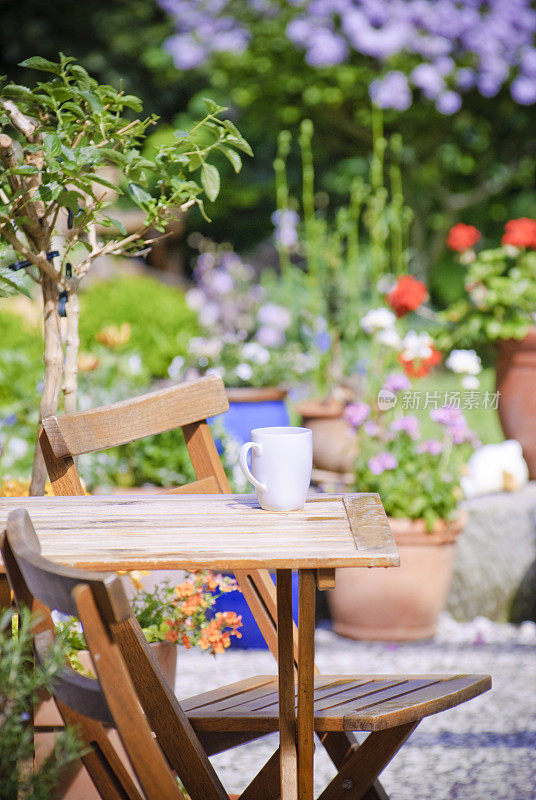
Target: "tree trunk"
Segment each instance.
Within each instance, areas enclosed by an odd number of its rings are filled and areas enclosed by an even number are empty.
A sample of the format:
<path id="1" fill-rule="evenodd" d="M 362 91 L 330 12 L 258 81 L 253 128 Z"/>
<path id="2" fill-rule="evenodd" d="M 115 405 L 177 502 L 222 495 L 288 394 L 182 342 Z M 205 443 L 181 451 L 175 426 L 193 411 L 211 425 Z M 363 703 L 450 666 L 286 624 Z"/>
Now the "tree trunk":
<path id="1" fill-rule="evenodd" d="M 45 366 L 44 383 L 39 412 L 39 425 L 43 418 L 54 414 L 57 409 L 63 366 L 63 358 L 58 311 L 58 288 L 56 282 L 43 274 L 41 278 L 44 307 L 44 362 Z M 35 447 L 30 492 L 31 496 L 43 496 L 47 474 L 38 439 Z"/>
<path id="2" fill-rule="evenodd" d="M 64 378 L 62 389 L 64 396 L 65 413 L 71 413 L 77 411 L 77 383 L 79 340 L 79 308 L 78 281 L 74 278 L 70 286 L 68 300 L 66 307 L 67 323 L 67 330 L 65 351 Z"/>

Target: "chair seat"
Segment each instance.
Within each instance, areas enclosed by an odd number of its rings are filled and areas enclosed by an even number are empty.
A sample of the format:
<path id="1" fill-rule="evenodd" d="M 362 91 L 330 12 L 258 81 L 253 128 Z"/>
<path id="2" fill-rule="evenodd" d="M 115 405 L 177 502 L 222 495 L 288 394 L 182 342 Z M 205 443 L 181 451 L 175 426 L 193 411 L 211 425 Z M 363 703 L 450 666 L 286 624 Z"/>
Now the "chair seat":
<path id="1" fill-rule="evenodd" d="M 319 675 L 315 679 L 314 727 L 316 732 L 341 731 L 378 731 L 414 721 L 457 705 L 492 688 L 489 675 L 451 675 L 339 676 Z M 276 676 L 257 676 L 180 701 L 195 731 L 255 732 L 264 733 L 278 731 L 278 685 Z"/>

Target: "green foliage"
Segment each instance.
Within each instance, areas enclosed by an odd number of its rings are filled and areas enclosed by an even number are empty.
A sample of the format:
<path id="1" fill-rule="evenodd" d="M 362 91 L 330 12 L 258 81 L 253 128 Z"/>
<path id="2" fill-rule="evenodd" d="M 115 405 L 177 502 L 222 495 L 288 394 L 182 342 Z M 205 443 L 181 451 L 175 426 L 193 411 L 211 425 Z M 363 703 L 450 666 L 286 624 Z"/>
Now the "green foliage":
<path id="1" fill-rule="evenodd" d="M 188 341 L 199 332 L 196 314 L 188 308 L 182 292 L 148 277 L 128 277 L 95 284 L 87 289 L 81 296 L 80 341 L 82 350 L 95 352 L 98 348 L 94 336 L 106 326 L 127 323 L 131 326 L 130 338 L 118 351 L 139 354 L 145 367 L 153 377 L 167 377 L 167 370 L 175 356 L 186 356 Z"/>
<path id="2" fill-rule="evenodd" d="M 4 162 L 0 174 L 0 238 L 28 258 L 28 251 L 19 237 L 21 229 L 31 245 L 32 235 L 40 237 L 36 253 L 48 247 L 59 210 L 66 209 L 72 216 L 72 234 L 61 256 L 61 272 L 67 263 L 73 261 L 77 277 L 83 277 L 92 262 L 103 250 L 103 246 L 86 241 L 89 230 L 97 223 L 109 228 L 112 240 L 103 251 L 116 254 L 136 252 L 150 227 L 163 232 L 169 218 L 181 208 L 196 204 L 205 217 L 202 195 L 204 189 L 211 202 L 219 195 L 220 179 L 217 168 L 207 162 L 218 149 L 227 157 L 238 150 L 251 155 L 251 148 L 231 121 L 219 119 L 226 108 L 206 99 L 204 115 L 189 131 L 176 130 L 173 141 L 141 154 L 148 129 L 158 120 L 155 115 L 143 116 L 141 99 L 106 84 L 100 84 L 72 58 L 60 53 L 60 62 L 55 62 L 36 56 L 21 62 L 21 66 L 55 76 L 46 81 L 38 81 L 33 89 L 17 84 L 9 83 L 0 90 L 0 127 L 18 140 L 22 148 L 22 159 L 15 154 L 15 162 Z M 144 225 L 128 237 L 123 225 L 104 211 L 115 202 L 117 194 L 125 196 L 144 212 Z M 31 143 L 20 133 L 15 115 L 8 112 L 10 101 L 15 101 L 18 111 L 28 118 L 38 120 Z M 35 215 L 52 223 L 45 225 L 35 223 Z M 113 167 L 113 172 L 104 177 L 102 167 Z M 196 182 L 194 174 L 200 171 L 200 183 Z M 34 176 L 34 186 L 24 179 Z"/>
<path id="3" fill-rule="evenodd" d="M 481 250 L 468 266 L 465 278 L 466 296 L 449 306 L 442 316 L 450 326 L 440 339 L 443 346 L 474 346 L 511 338 L 522 339 L 534 323 L 534 311 L 536 307 L 536 251 L 518 250 L 508 245 L 497 248 Z"/>
<path id="4" fill-rule="evenodd" d="M 54 680 L 64 666 L 63 650 L 59 642 L 52 648 L 46 662 L 33 666 L 32 632 L 33 622 L 27 609 L 22 609 L 18 629 L 11 630 L 11 610 L 5 613 L 0 621 L 0 799 L 5 800 L 51 800 L 55 795 L 55 789 L 64 769 L 81 755 L 82 749 L 73 731 L 67 727 L 56 737 L 53 751 L 38 769 L 28 770 L 27 765 L 34 755 L 33 728 L 30 721 L 34 706 L 43 690 L 51 691 Z"/>

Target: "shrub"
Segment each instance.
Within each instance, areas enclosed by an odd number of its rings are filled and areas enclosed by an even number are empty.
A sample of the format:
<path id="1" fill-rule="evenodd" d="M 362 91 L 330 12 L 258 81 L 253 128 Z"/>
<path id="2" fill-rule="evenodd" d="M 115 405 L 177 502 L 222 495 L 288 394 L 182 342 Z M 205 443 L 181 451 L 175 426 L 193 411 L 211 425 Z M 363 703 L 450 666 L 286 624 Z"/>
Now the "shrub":
<path id="1" fill-rule="evenodd" d="M 123 277 L 107 282 L 101 282 L 87 289 L 81 296 L 80 349 L 94 351 L 96 346 L 95 335 L 106 326 L 128 323 L 131 329 L 129 341 L 117 348 L 121 351 L 133 351 L 140 356 L 144 365 L 154 377 L 167 376 L 167 370 L 175 356 L 186 356 L 189 339 L 199 333 L 196 314 L 188 308 L 181 291 L 165 285 L 150 277 Z"/>

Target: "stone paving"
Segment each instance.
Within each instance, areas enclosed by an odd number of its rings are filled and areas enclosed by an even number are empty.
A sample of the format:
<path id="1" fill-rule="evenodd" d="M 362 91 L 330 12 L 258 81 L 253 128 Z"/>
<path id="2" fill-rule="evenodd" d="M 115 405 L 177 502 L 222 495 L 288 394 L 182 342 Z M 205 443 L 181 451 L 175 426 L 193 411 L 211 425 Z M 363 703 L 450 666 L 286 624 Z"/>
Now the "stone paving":
<path id="1" fill-rule="evenodd" d="M 536 800 L 536 624 L 527 621 L 520 626 L 493 623 L 481 617 L 467 623 L 456 623 L 446 613 L 441 619 L 437 637 L 433 640 L 419 643 L 396 645 L 384 643 L 355 642 L 338 637 L 325 628 L 316 631 L 316 660 L 323 673 L 387 673 L 452 672 L 491 673 L 493 681 L 492 691 L 450 710 L 424 720 L 381 776 L 383 785 L 392 800 Z M 180 648 L 177 693 L 181 698 L 249 675 L 275 673 L 274 662 L 269 652 L 232 650 L 215 658 L 197 651 L 186 652 Z M 214 757 L 213 764 L 229 792 L 240 792 L 277 746 L 277 736 L 271 736 Z M 315 756 L 316 789 L 320 792 L 334 772 L 322 748 L 318 745 Z"/>

